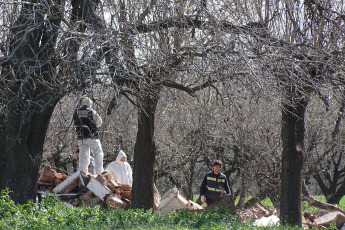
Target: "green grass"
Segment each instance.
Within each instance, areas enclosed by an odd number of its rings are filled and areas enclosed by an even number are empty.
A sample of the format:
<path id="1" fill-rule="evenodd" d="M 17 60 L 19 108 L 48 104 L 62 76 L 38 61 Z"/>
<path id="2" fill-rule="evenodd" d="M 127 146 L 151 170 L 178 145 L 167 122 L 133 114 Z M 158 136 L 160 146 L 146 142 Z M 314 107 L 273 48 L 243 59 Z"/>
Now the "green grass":
<path id="1" fill-rule="evenodd" d="M 24 205 L 15 205 L 8 195 L 8 192 L 2 192 L 0 196 L 0 229 L 38 229 L 60 230 L 69 229 L 67 230 L 80 229 L 90 230 L 97 229 L 183 229 L 212 229 L 216 230 L 227 229 L 285 229 L 300 229 L 287 226 L 275 227 L 256 227 L 249 223 L 243 223 L 238 220 L 238 216 L 231 215 L 224 210 L 220 210 L 214 209 L 205 211 L 198 214 L 186 210 L 182 210 L 177 212 L 172 212 L 165 216 L 158 214 L 153 214 L 152 211 L 134 210 L 125 211 L 121 209 L 116 209 L 110 208 L 106 210 L 98 206 L 93 208 L 85 207 L 68 207 L 56 197 L 45 197 L 40 204 L 30 202 Z"/>

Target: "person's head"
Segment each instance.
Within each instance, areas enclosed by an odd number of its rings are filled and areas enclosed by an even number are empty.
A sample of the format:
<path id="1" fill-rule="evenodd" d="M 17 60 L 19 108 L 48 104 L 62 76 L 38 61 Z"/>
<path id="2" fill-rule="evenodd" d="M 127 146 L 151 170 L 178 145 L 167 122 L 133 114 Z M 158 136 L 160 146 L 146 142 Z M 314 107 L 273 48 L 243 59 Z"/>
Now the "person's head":
<path id="1" fill-rule="evenodd" d="M 215 160 L 213 163 L 213 170 L 215 174 L 219 174 L 221 168 L 223 163 L 221 163 L 223 162 L 219 160 Z"/>
<path id="2" fill-rule="evenodd" d="M 116 159 L 116 163 L 117 162 L 121 164 L 123 164 L 127 159 L 126 154 L 121 150 L 120 150 Z"/>
<path id="3" fill-rule="evenodd" d="M 90 108 L 91 108 L 93 104 L 91 99 L 88 97 L 84 95 L 84 96 L 81 97 L 80 102 L 80 107 L 86 106 Z"/>
<path id="4" fill-rule="evenodd" d="M 75 153 L 76 153 L 77 158 L 79 158 L 79 148 L 78 148 Z"/>

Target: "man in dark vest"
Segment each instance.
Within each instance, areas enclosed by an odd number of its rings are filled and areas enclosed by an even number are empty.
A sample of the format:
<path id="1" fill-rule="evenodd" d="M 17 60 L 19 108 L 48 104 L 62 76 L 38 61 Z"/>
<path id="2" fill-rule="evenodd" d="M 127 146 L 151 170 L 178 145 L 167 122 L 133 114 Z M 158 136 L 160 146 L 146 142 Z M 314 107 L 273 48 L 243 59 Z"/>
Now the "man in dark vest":
<path id="1" fill-rule="evenodd" d="M 80 107 L 75 110 L 73 117 L 76 130 L 78 138 L 79 154 L 79 171 L 83 171 L 87 173 L 90 162 L 90 151 L 92 152 L 94 157 L 94 162 L 95 172 L 98 176 L 103 173 L 103 152 L 100 140 L 99 139 L 99 133 L 98 129 L 102 124 L 102 120 L 96 111 L 92 109 L 92 102 L 89 97 L 83 96 L 80 101 Z"/>
<path id="2" fill-rule="evenodd" d="M 223 192 L 225 191 L 229 195 L 230 191 L 227 180 L 224 174 L 221 173 L 220 170 L 222 166 L 222 162 L 219 160 L 217 160 L 213 162 L 213 171 L 208 172 L 204 177 L 203 181 L 200 187 L 200 194 L 202 203 L 207 203 L 207 206 L 208 205 L 214 202 L 218 199 L 219 199 Z"/>

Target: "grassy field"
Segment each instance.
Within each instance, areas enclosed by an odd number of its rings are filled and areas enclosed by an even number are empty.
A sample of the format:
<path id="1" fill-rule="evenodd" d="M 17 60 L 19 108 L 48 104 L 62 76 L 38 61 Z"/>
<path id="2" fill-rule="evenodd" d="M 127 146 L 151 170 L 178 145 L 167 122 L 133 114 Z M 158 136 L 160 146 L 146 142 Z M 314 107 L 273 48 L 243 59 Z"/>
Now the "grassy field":
<path id="1" fill-rule="evenodd" d="M 206 211 L 198 214 L 183 210 L 177 212 L 173 212 L 165 216 L 158 214 L 152 214 L 152 211 L 134 210 L 125 211 L 121 209 L 116 209 L 110 208 L 107 210 L 97 207 L 90 208 L 86 207 L 68 207 L 62 203 L 55 197 L 44 198 L 40 204 L 30 202 L 24 205 L 15 205 L 6 192 L 2 192 L 0 198 L 0 229 L 48 229 L 52 230 L 75 229 L 136 229 L 285 229 L 300 229 L 295 227 L 282 226 L 272 227 L 258 227 L 254 226 L 250 223 L 243 223 L 238 220 L 238 216 L 229 215 L 225 210 L 216 210 Z"/>

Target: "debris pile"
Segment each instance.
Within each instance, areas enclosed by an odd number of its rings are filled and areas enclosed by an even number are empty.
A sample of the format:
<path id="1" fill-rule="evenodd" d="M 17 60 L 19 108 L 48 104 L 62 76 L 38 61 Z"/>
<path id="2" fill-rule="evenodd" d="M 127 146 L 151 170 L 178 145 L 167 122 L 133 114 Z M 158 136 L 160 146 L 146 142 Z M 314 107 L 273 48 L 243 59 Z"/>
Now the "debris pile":
<path id="1" fill-rule="evenodd" d="M 99 204 L 105 207 L 109 205 L 115 208 L 116 207 L 127 209 L 131 207 L 132 193 L 132 189 L 130 185 L 121 184 L 117 181 L 113 179 L 112 175 L 108 173 L 103 174 L 96 177 L 82 171 L 78 171 L 69 176 L 62 173 L 58 173 L 49 167 L 46 167 L 42 170 L 40 170 L 40 175 L 37 190 L 37 192 L 42 193 L 48 191 L 55 193 L 61 200 L 74 206 L 80 206 L 81 204 L 85 204 L 92 206 Z"/>
<path id="2" fill-rule="evenodd" d="M 46 167 L 40 171 L 40 176 L 37 189 L 37 193 L 45 193 L 48 191 L 55 194 L 65 203 L 72 206 L 79 206 L 83 204 L 93 207 L 98 204 L 105 208 L 109 206 L 122 208 L 128 210 L 131 206 L 132 194 L 132 190 L 131 186 L 122 184 L 115 180 L 109 172 L 102 175 L 94 176 L 90 174 L 78 171 L 69 176 L 62 173 L 58 173 L 49 167 Z M 204 209 L 194 201 L 186 200 L 176 188 L 170 189 L 161 199 L 161 197 L 155 185 L 154 186 L 154 211 L 165 215 L 170 212 L 182 209 L 186 209 L 192 211 L 199 211 Z"/>
<path id="3" fill-rule="evenodd" d="M 38 171 L 40 175 L 38 185 L 38 190 L 43 191 L 47 190 L 52 191 L 54 188 L 55 187 L 63 181 L 69 177 L 63 173 L 57 173 L 56 171 L 49 167 L 46 167 Z"/>
<path id="4" fill-rule="evenodd" d="M 328 211 L 324 209 L 320 209 L 316 216 L 309 212 L 304 212 L 302 215 L 302 226 L 304 229 L 317 228 L 329 228 L 335 225 L 339 229 L 345 230 L 345 216 L 344 211 Z M 254 225 L 259 226 L 274 226 L 279 224 L 279 219 L 280 213 L 275 209 L 268 209 L 259 204 L 255 204 L 254 207 L 247 209 L 243 210 L 239 213 L 239 217 L 242 222 L 252 221 Z"/>
<path id="5" fill-rule="evenodd" d="M 108 173 L 96 176 L 79 171 L 69 176 L 62 173 L 58 173 L 49 167 L 46 167 L 39 171 L 40 175 L 37 190 L 40 194 L 49 191 L 59 196 L 61 200 L 72 206 L 79 206 L 83 204 L 90 206 L 100 205 L 105 208 L 109 206 L 114 208 L 118 207 L 126 210 L 131 207 L 132 194 L 132 190 L 131 186 L 122 184 L 113 179 L 112 175 Z M 182 209 L 198 212 L 217 206 L 222 206 L 228 208 L 231 214 L 236 214 L 236 208 L 231 196 L 226 194 L 216 202 L 204 208 L 198 204 L 190 200 L 185 199 L 177 188 L 171 189 L 167 192 L 161 198 L 155 184 L 154 186 L 154 211 L 165 215 L 170 212 Z M 302 224 L 305 229 L 314 228 L 327 228 L 335 226 L 339 229 L 345 230 L 345 211 L 341 209 L 337 206 L 317 201 L 310 196 L 303 195 L 303 200 L 308 201 L 309 205 L 319 207 L 320 211 L 316 215 L 306 212 L 302 214 Z M 279 212 L 275 209 L 269 209 L 260 204 L 256 204 L 251 208 L 238 212 L 240 221 L 252 221 L 254 225 L 262 226 L 279 225 Z"/>
<path id="6" fill-rule="evenodd" d="M 255 220 L 259 219 L 263 217 L 268 217 L 273 215 L 278 216 L 278 213 L 276 209 L 272 209 L 272 210 L 266 208 L 259 204 L 255 204 L 254 207 L 247 209 L 243 209 L 245 210 L 241 211 L 239 217 L 241 221 L 248 221 Z"/>

